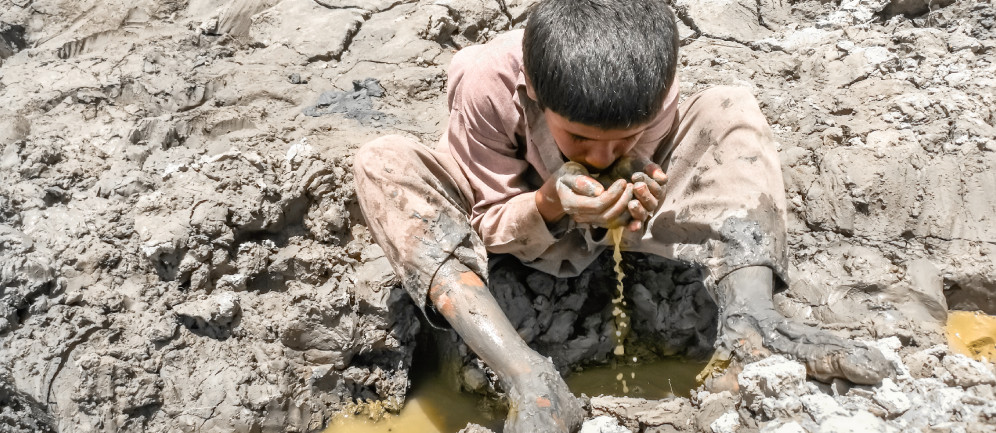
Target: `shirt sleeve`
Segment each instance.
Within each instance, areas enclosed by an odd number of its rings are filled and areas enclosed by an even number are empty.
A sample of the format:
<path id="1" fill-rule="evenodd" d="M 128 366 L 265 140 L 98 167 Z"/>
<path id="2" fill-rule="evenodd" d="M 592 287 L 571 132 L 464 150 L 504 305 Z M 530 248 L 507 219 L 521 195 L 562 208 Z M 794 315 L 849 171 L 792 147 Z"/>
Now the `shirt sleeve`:
<path id="1" fill-rule="evenodd" d="M 489 252 L 512 254 L 526 261 L 534 260 L 557 241 L 535 205 L 535 188 L 526 181 L 525 176 L 530 169 L 515 133 L 515 128 L 522 114 L 514 99 L 516 91 L 518 68 L 502 67 L 501 59 L 495 59 L 481 47 L 471 47 L 457 54 L 451 63 L 448 90 L 450 114 L 447 136 L 451 152 L 463 171 L 474 192 L 471 222 Z"/>
<path id="2" fill-rule="evenodd" d="M 653 158 L 664 146 L 663 142 L 670 136 L 674 129 L 677 116 L 680 83 L 676 74 L 673 80 L 664 99 L 661 110 L 651 125 L 644 133 L 640 140 L 636 145 L 634 149 L 637 153 L 647 157 Z"/>

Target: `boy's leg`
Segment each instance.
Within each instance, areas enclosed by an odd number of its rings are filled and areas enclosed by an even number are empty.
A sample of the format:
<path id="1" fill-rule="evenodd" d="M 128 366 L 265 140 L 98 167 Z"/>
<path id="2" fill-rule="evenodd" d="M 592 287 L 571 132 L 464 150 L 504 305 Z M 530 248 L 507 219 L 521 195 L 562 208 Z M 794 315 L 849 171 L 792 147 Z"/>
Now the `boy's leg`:
<path id="1" fill-rule="evenodd" d="M 390 136 L 373 141 L 359 150 L 353 161 L 358 200 L 374 239 L 382 248 L 404 287 L 431 320 L 434 314 L 441 315 L 466 343 L 499 377 L 508 392 L 512 409 L 506 425 L 506 432 L 567 431 L 576 429 L 584 417 L 580 405 L 550 361 L 529 348 L 512 326 L 482 279 L 486 275 L 487 255 L 468 218 L 470 190 L 457 164 L 447 152 L 434 151 L 404 137 Z"/>
<path id="2" fill-rule="evenodd" d="M 516 331 L 485 284 L 478 275 L 451 258 L 438 272 L 429 293 L 431 300 L 441 314 L 474 352 L 493 370 L 497 372 L 510 398 L 510 412 L 504 428 L 505 432 L 564 432 L 577 430 L 584 416 L 580 403 L 571 393 L 551 361 L 529 348 Z"/>
<path id="3" fill-rule="evenodd" d="M 769 126 L 756 101 L 745 88 L 717 87 L 691 96 L 680 106 L 673 145 L 654 156 L 669 176 L 665 200 L 651 220 L 639 249 L 671 258 L 705 264 L 712 273 L 706 284 L 720 309 L 718 348 L 720 352 L 729 352 L 740 361 L 750 361 L 771 351 L 784 354 L 804 362 L 811 377 L 824 380 L 834 377 L 842 377 L 858 383 L 876 383 L 891 371 L 891 367 L 878 351 L 789 320 L 775 310 L 772 295 L 774 285 L 786 281 L 787 272 L 785 196 L 780 164 Z"/>

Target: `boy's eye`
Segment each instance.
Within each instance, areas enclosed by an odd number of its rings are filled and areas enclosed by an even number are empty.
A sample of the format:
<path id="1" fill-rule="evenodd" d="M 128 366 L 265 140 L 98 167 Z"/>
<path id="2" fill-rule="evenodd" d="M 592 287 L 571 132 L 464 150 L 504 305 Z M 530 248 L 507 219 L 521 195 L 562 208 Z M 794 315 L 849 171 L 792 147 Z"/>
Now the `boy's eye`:
<path id="1" fill-rule="evenodd" d="M 586 137 L 573 134 L 571 134 L 572 139 L 575 141 L 580 142 L 589 141 L 590 139 Z"/>

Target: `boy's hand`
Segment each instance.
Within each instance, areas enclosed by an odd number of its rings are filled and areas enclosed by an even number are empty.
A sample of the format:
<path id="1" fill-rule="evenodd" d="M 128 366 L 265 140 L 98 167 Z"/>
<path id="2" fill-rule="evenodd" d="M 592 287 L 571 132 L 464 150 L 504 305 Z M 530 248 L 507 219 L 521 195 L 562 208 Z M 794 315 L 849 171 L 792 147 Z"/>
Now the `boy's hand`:
<path id="1" fill-rule="evenodd" d="M 566 214 L 571 216 L 577 223 L 589 224 L 604 227 L 615 227 L 627 223 L 632 216 L 628 210 L 630 201 L 633 201 L 634 185 L 628 183 L 623 179 L 618 179 L 606 188 L 591 176 L 582 165 L 574 162 L 566 162 L 537 192 L 537 205 L 546 222 L 557 221 Z"/>
<path id="2" fill-rule="evenodd" d="M 628 209 L 632 218 L 627 227 L 631 231 L 638 231 L 644 223 L 656 210 L 664 196 L 664 186 L 667 181 L 667 176 L 659 165 L 653 162 L 649 158 L 638 156 L 625 156 L 617 161 L 612 167 L 609 174 L 613 179 L 628 179 L 632 182 L 635 199 L 629 201 Z"/>

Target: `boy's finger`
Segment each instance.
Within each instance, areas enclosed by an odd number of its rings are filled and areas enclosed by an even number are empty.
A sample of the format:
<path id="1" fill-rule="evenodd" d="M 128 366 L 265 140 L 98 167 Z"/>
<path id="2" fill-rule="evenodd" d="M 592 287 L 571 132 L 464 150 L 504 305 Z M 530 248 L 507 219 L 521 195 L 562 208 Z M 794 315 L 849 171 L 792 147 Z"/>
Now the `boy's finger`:
<path id="1" fill-rule="evenodd" d="M 598 204 L 593 210 L 600 213 L 613 206 L 619 199 L 630 187 L 623 179 L 616 180 L 608 189 L 596 197 Z"/>
<path id="2" fill-rule="evenodd" d="M 648 175 L 644 173 L 640 172 L 634 174 L 633 177 L 634 183 L 642 182 L 646 184 L 650 194 L 659 200 L 663 199 L 664 194 L 664 190 L 662 184 L 653 179 Z"/>
<path id="3" fill-rule="evenodd" d="M 564 207 L 566 213 L 573 215 L 578 222 L 584 222 L 577 217 L 592 216 L 595 218 L 599 218 L 603 211 L 613 203 L 612 198 L 616 195 L 608 193 L 603 193 L 596 197 L 589 196 L 575 193 L 566 187 L 567 191 L 561 192 L 561 202 Z"/>
<path id="4" fill-rule="evenodd" d="M 653 179 L 662 185 L 666 184 L 667 180 L 667 175 L 659 165 L 653 162 L 648 162 L 643 168 L 643 172 L 647 174 Z"/>
<path id="5" fill-rule="evenodd" d="M 604 187 L 596 180 L 586 175 L 566 175 L 561 178 L 561 181 L 573 191 L 578 194 L 584 195 L 590 197 L 594 197 L 600 195 L 604 191 Z"/>
<path id="6" fill-rule="evenodd" d="M 624 189 L 622 197 L 612 203 L 612 205 L 606 211 L 602 213 L 603 220 L 607 222 L 612 222 L 618 220 L 620 216 L 627 212 L 628 208 L 628 204 L 632 198 L 632 185 L 624 183 Z M 625 217 L 629 217 L 628 213 Z M 612 186 L 615 188 L 616 184 Z"/>
<path id="7" fill-rule="evenodd" d="M 605 220 L 604 215 L 608 214 L 608 209 L 612 208 L 631 187 L 623 180 L 619 180 L 602 193 L 595 197 L 591 197 L 578 194 L 566 193 L 566 196 L 562 195 L 561 200 L 566 212 L 574 216 L 576 222 L 589 222 L 595 224 L 604 224 Z M 589 217 L 594 221 L 587 221 Z"/>
<path id="8" fill-rule="evenodd" d="M 632 232 L 634 232 L 638 231 L 642 228 L 643 224 L 641 220 L 637 220 L 635 219 L 630 221 L 627 225 L 627 229 Z"/>
<path id="9" fill-rule="evenodd" d="M 657 188 L 659 193 L 661 188 L 654 182 L 648 183 L 639 182 L 634 185 L 634 194 L 642 206 L 648 213 L 656 210 L 659 203 L 658 197 L 652 193 L 652 185 Z"/>
<path id="10" fill-rule="evenodd" d="M 630 200 L 628 204 L 628 209 L 634 220 L 643 221 L 649 216 L 649 212 L 642 203 L 638 200 Z"/>

